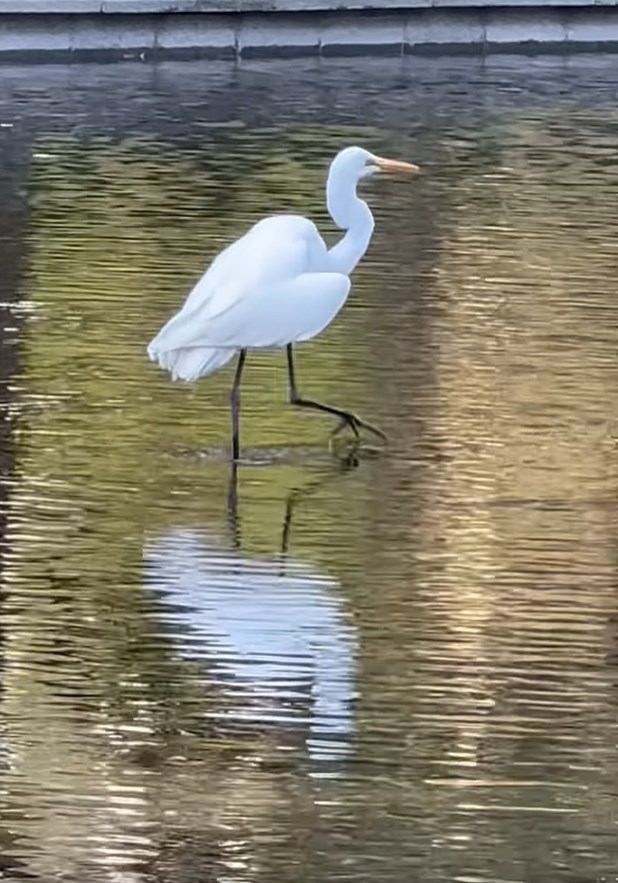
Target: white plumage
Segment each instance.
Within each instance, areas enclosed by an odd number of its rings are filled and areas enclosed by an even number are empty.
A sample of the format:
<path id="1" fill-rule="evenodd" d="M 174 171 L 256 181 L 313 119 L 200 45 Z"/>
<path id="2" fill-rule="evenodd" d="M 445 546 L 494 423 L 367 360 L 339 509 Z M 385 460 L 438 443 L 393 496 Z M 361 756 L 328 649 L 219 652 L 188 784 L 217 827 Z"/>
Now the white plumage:
<path id="1" fill-rule="evenodd" d="M 383 159 L 357 147 L 349 147 L 339 153 L 331 164 L 327 185 L 327 207 L 336 225 L 347 232 L 335 246 L 329 250 L 314 224 L 306 218 L 293 215 L 274 216 L 258 222 L 245 235 L 222 252 L 191 291 L 180 311 L 169 320 L 147 347 L 148 356 L 177 380 L 193 381 L 224 366 L 238 352 L 242 353 L 232 395 L 234 454 L 238 454 L 238 389 L 245 351 L 249 349 L 288 347 L 291 399 L 294 404 L 305 405 L 340 416 L 357 434 L 362 421 L 347 412 L 303 400 L 297 394 L 294 386 L 291 347 L 294 342 L 305 341 L 320 333 L 335 317 L 345 302 L 350 288 L 349 276 L 369 245 L 374 225 L 370 207 L 355 194 L 358 181 L 380 171 L 418 172 L 418 168 L 411 164 Z"/>
<path id="2" fill-rule="evenodd" d="M 328 251 L 314 224 L 299 216 L 277 216 L 260 221 L 246 235 L 223 251 L 189 294 L 182 308 L 162 329 L 148 347 L 150 357 L 172 373 L 173 379 L 194 380 L 223 366 L 239 349 L 281 347 L 294 341 L 306 340 L 318 334 L 334 317 L 345 301 L 350 287 L 350 279 L 341 273 L 316 270 L 328 267 Z"/>

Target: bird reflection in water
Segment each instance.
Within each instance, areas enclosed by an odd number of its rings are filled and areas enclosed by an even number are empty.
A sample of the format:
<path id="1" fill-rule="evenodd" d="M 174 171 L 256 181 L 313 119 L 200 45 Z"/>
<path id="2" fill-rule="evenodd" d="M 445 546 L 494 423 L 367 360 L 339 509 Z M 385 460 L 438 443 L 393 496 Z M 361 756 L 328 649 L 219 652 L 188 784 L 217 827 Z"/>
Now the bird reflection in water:
<path id="1" fill-rule="evenodd" d="M 289 544 L 295 507 L 323 481 L 288 494 L 283 517 L 279 556 L 264 559 L 243 555 L 237 491 L 237 466 L 233 463 L 228 496 L 228 512 L 234 548 L 230 550 L 206 529 L 176 528 L 145 547 L 146 579 L 164 594 L 167 617 L 178 636 L 178 654 L 184 659 L 202 663 L 218 709 L 208 713 L 222 727 L 268 729 L 284 747 L 284 733 L 300 733 L 311 761 L 337 761 L 349 754 L 354 727 L 355 660 L 358 650 L 358 637 L 337 594 L 340 587 L 335 580 L 289 557 Z"/>

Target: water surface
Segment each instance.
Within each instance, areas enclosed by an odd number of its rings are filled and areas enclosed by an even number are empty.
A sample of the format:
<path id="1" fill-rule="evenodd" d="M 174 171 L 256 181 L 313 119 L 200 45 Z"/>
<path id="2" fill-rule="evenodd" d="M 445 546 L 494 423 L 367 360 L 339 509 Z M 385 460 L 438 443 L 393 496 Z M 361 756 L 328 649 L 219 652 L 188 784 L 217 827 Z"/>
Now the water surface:
<path id="1" fill-rule="evenodd" d="M 399 59 L 5 68 L 0 89 L 0 577 L 0 864 L 6 880 L 142 883 L 382 881 L 432 883 L 601 883 L 618 875 L 618 506 L 617 85 L 615 59 L 600 56 L 571 59 Z M 243 385 L 243 443 L 250 456 L 233 477 L 226 460 L 232 367 L 193 387 L 173 384 L 145 358 L 144 347 L 218 250 L 266 213 L 291 210 L 312 216 L 331 239 L 337 234 L 325 215 L 323 186 L 331 155 L 349 142 L 421 164 L 427 173 L 412 184 L 373 181 L 366 187 L 377 229 L 344 311 L 321 338 L 298 349 L 299 386 L 313 397 L 356 409 L 389 432 L 389 448 L 348 470 L 327 452 L 328 420 L 287 406 L 284 358 L 277 354 L 250 355 Z"/>

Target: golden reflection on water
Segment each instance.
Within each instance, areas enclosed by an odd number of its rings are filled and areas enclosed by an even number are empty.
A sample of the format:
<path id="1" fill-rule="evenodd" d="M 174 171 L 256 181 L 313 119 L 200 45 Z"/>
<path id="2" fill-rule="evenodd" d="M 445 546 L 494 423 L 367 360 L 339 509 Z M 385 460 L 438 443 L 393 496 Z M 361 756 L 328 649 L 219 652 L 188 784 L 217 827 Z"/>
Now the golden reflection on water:
<path id="1" fill-rule="evenodd" d="M 192 881 L 322 880 L 599 881 L 616 870 L 616 458 L 617 304 L 612 69 L 503 61 L 493 73 L 468 59 L 428 64 L 328 62 L 308 72 L 286 62 L 237 70 L 215 65 L 205 93 L 185 78 L 196 67 L 162 66 L 154 78 L 130 68 L 85 69 L 76 94 L 50 73 L 48 89 L 64 122 L 61 136 L 46 103 L 16 144 L 29 213 L 0 243 L 13 284 L 1 313 L 4 326 L 2 457 L 2 699 L 0 705 L 0 841 L 7 873 L 27 872 L 41 880 Z M 325 166 L 339 145 L 354 141 L 420 162 L 429 172 L 413 189 L 371 187 L 377 233 L 345 311 L 322 338 L 299 351 L 299 380 L 313 396 L 355 407 L 388 429 L 392 441 L 384 456 L 341 474 L 324 447 L 328 422 L 286 407 L 283 359 L 276 355 L 251 356 L 243 390 L 245 442 L 267 462 L 239 470 L 237 508 L 231 514 L 227 449 L 229 371 L 191 389 L 173 385 L 145 359 L 144 346 L 215 252 L 265 212 L 299 210 L 325 224 L 323 189 Z M 106 86 L 106 117 L 119 128 L 103 135 L 91 106 Z M 31 81 L 17 72 L 12 106 L 20 119 Z M 364 127 L 357 127 L 360 72 L 366 85 Z M 8 188 L 6 205 L 16 206 L 20 195 Z M 15 244 L 28 249 L 21 266 Z"/>

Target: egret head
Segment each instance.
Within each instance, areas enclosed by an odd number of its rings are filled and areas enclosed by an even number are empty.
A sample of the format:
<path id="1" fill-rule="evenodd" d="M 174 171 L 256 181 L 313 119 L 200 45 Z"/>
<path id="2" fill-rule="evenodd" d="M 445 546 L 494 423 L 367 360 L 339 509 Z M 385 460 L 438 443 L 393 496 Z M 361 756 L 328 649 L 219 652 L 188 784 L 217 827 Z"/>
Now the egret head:
<path id="1" fill-rule="evenodd" d="M 350 229 L 355 226 L 366 230 L 369 238 L 373 229 L 373 219 L 370 211 L 365 202 L 357 197 L 356 192 L 357 185 L 361 180 L 377 174 L 390 173 L 401 173 L 409 175 L 420 174 L 420 169 L 415 165 L 401 161 L 385 159 L 357 146 L 344 148 L 332 161 L 328 176 L 326 191 L 328 210 L 336 225 L 343 229 Z"/>
<path id="2" fill-rule="evenodd" d="M 330 172 L 343 178 L 351 178 L 357 181 L 378 173 L 415 175 L 420 173 L 419 167 L 411 163 L 379 157 L 364 149 L 356 146 L 351 146 L 340 151 L 332 162 Z"/>

